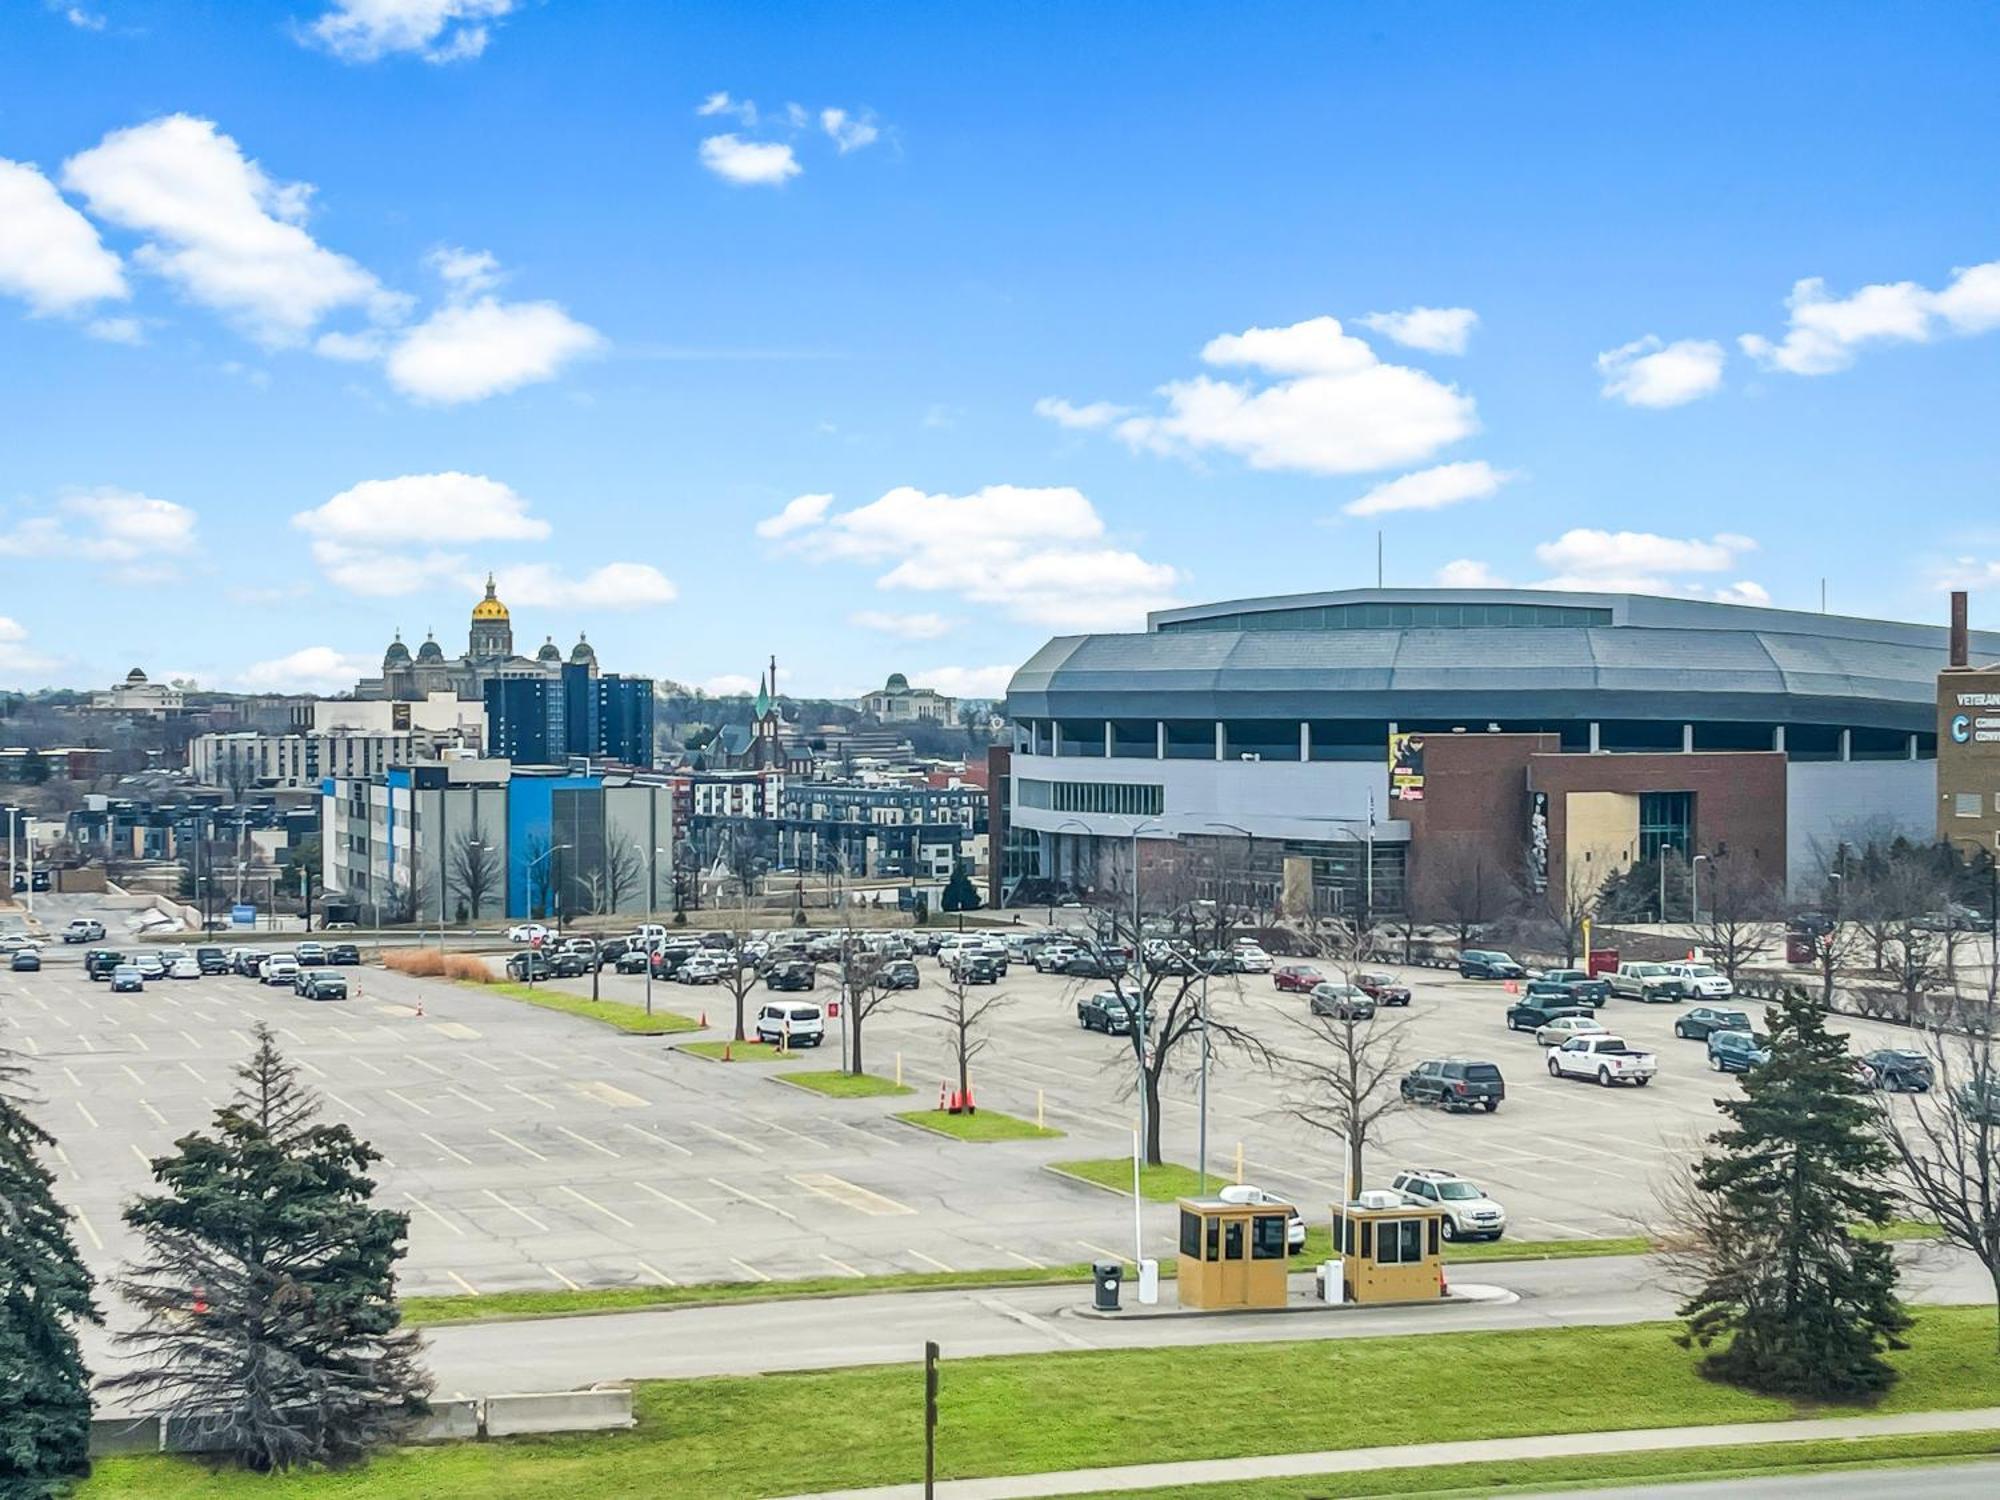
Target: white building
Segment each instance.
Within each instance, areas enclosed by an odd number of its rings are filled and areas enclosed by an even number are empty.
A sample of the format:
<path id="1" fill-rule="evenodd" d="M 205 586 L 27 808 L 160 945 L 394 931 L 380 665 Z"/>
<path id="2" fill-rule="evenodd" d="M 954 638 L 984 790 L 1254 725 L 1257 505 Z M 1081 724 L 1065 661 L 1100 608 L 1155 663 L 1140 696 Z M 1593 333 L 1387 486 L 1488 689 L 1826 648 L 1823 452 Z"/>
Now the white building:
<path id="1" fill-rule="evenodd" d="M 282 735 L 247 732 L 200 735 L 189 743 L 189 772 L 203 785 L 234 788 L 317 789 L 329 777 L 368 777 L 396 767 L 455 754 L 477 756 L 480 746 L 478 734 L 454 727 L 441 729 L 343 730 Z M 381 708 L 413 706 L 382 702 Z"/>
<path id="2" fill-rule="evenodd" d="M 322 699 L 311 702 L 309 721 L 302 727 L 313 734 L 344 731 L 405 732 L 410 731 L 457 732 L 478 745 L 484 745 L 487 716 L 482 702 L 461 699 L 452 691 L 432 691 L 422 698 L 410 701 Z"/>
<path id="3" fill-rule="evenodd" d="M 948 725 L 956 722 L 958 701 L 928 688 L 912 688 L 903 674 L 895 673 L 888 678 L 883 689 L 867 695 L 861 700 L 862 710 L 883 723 L 911 723 L 925 721 Z"/>
<path id="4" fill-rule="evenodd" d="M 94 694 L 89 706 L 92 711 L 121 713 L 154 717 L 163 717 L 185 711 L 184 696 L 180 690 L 169 685 L 152 683 L 141 668 L 133 667 L 122 682 L 115 684 L 107 691 Z"/>

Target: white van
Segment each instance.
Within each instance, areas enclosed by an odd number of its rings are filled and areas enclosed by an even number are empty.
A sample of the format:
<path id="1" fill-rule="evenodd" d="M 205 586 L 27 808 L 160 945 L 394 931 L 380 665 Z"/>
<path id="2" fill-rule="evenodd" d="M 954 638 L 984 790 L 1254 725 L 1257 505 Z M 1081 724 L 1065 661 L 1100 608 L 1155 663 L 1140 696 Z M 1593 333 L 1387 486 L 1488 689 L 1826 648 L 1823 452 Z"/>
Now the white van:
<path id="1" fill-rule="evenodd" d="M 1290 1204 L 1290 1200 L 1278 1198 L 1253 1184 L 1225 1185 L 1217 1196 L 1224 1202 L 1254 1207 L 1268 1204 Z M 1289 1254 L 1297 1254 L 1303 1250 L 1306 1236 L 1306 1222 L 1294 1206 L 1287 1223 L 1287 1246 Z"/>
<path id="2" fill-rule="evenodd" d="M 759 1041 L 775 1044 L 783 1039 L 788 1047 L 819 1046 L 824 1038 L 823 1014 L 819 1006 L 800 1002 L 778 1001 L 765 1004 L 756 1018 L 756 1034 Z"/>

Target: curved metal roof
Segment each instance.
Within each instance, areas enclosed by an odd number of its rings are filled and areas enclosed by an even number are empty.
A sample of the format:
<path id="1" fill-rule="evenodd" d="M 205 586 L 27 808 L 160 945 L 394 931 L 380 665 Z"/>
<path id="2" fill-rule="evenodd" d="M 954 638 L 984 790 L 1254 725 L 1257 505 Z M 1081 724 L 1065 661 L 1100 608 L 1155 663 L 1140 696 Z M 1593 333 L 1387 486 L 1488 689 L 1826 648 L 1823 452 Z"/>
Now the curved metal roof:
<path id="1" fill-rule="evenodd" d="M 1006 699 L 1015 717 L 1430 719 L 1642 719 L 1823 723 L 1913 731 L 1934 727 L 1935 674 L 1947 664 L 1947 631 L 1934 627 L 1686 600 L 1518 590 L 1361 590 L 1161 611 L 1147 633 L 1059 637 L 1049 642 L 1013 676 Z M 1612 609 L 1615 624 L 1508 628 L 1268 629 L 1174 628 L 1172 622 L 1323 604 L 1412 602 L 1581 604 Z M 2000 635 L 1974 637 L 1981 656 L 2000 656 Z"/>

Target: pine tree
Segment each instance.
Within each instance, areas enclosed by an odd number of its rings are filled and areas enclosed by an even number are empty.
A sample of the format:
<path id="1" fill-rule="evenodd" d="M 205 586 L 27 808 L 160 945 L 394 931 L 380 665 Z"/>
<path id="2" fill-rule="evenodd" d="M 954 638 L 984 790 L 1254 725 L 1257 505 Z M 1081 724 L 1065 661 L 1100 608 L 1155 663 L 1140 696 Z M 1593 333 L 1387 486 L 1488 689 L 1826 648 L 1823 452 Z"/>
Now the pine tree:
<path id="1" fill-rule="evenodd" d="M 1694 1168 L 1691 1236 L 1698 1247 L 1681 1258 L 1699 1265 L 1700 1287 L 1680 1310 L 1688 1325 L 1681 1341 L 1712 1350 L 1702 1364 L 1707 1373 L 1747 1388 L 1777 1394 L 1826 1399 L 1865 1397 L 1887 1390 L 1897 1375 L 1883 1351 L 1897 1348 L 1910 1320 L 1896 1293 L 1897 1267 L 1887 1244 L 1855 1236 L 1856 1225 L 1884 1225 L 1892 1215 L 1893 1196 L 1882 1184 L 1893 1160 L 1874 1128 L 1874 1104 L 1856 1076 L 1842 1037 L 1827 1032 L 1824 1010 L 1804 989 L 1792 989 L 1774 1008 L 1768 1062 L 1744 1075 L 1740 1097 L 1717 1102 L 1733 1125 L 1709 1137 L 1713 1151 Z"/>
<path id="2" fill-rule="evenodd" d="M 167 1191 L 134 1200 L 123 1216 L 143 1239 L 144 1255 L 117 1288 L 146 1315 L 139 1329 L 120 1338 L 138 1367 L 109 1383 L 148 1397 L 191 1424 L 205 1447 L 258 1471 L 348 1461 L 404 1435 L 424 1409 L 429 1387 L 415 1331 L 401 1329 L 393 1269 L 406 1250 L 407 1215 L 369 1206 L 375 1184 L 366 1172 L 381 1154 L 342 1125 L 317 1123 L 318 1104 L 260 1024 L 254 1055 L 237 1073 L 243 1082 L 210 1131 L 177 1140 L 177 1153 L 152 1161 L 154 1177 Z"/>
<path id="3" fill-rule="evenodd" d="M 952 913 L 978 910 L 981 905 L 981 899 L 971 879 L 964 861 L 958 861 L 941 896 L 940 905 L 943 912 Z"/>
<path id="4" fill-rule="evenodd" d="M 0 1052 L 0 1495 L 35 1500 L 61 1492 L 68 1478 L 87 1473 L 91 1411 L 90 1383 L 76 1338 L 79 1324 L 102 1321 L 92 1298 L 92 1280 L 70 1235 L 69 1214 L 54 1198 L 52 1176 L 39 1160 L 40 1149 L 54 1145 L 54 1138 L 28 1119 L 20 1104 L 20 1087 L 25 1071 L 10 1053 Z"/>

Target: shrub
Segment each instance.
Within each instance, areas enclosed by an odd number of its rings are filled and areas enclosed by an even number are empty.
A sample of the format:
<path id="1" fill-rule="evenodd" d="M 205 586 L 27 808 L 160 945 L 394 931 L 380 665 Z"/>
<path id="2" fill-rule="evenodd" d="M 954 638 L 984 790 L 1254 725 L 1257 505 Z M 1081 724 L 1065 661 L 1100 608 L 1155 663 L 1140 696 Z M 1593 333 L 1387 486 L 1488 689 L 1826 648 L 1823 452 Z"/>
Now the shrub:
<path id="1" fill-rule="evenodd" d="M 403 949 L 384 952 L 383 961 L 385 968 L 412 977 L 439 978 L 478 983 L 493 983 L 497 978 L 484 960 L 470 954 L 443 954 L 431 949 Z"/>

